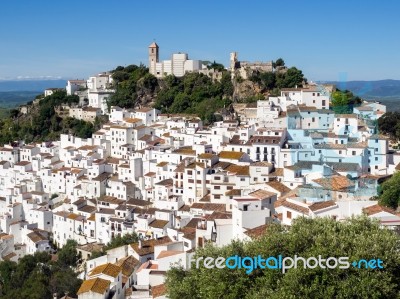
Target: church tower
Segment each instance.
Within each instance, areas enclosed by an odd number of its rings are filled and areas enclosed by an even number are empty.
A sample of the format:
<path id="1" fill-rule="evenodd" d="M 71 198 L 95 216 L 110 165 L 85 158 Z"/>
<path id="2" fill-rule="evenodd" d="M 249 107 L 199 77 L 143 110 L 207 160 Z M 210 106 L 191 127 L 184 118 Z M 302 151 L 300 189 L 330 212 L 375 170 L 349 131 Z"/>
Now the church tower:
<path id="1" fill-rule="evenodd" d="M 149 47 L 149 72 L 155 76 L 156 76 L 156 63 L 160 62 L 159 61 L 159 47 L 154 41 Z"/>

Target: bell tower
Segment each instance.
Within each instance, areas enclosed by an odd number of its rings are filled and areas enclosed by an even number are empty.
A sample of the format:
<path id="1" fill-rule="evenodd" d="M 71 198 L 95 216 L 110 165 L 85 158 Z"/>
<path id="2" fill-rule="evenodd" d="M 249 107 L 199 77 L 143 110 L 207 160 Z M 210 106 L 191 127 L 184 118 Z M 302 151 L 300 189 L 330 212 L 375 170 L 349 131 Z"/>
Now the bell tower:
<path id="1" fill-rule="evenodd" d="M 149 72 L 155 76 L 156 76 L 156 63 L 160 62 L 159 61 L 159 46 L 154 42 L 148 47 L 149 51 Z"/>

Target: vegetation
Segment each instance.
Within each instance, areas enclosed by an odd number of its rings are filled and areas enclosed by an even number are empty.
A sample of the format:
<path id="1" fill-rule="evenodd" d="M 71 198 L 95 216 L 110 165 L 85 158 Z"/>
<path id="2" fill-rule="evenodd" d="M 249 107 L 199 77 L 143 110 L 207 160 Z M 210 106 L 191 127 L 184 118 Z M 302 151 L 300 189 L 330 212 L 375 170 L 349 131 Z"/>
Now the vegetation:
<path id="1" fill-rule="evenodd" d="M 400 203 L 400 172 L 395 172 L 391 178 L 387 180 L 382 184 L 381 184 L 379 189 L 378 190 L 378 199 L 380 204 L 394 209 L 397 209 Z"/>
<path id="2" fill-rule="evenodd" d="M 217 71 L 224 72 L 222 71 L 226 71 L 226 70 L 223 64 L 218 63 L 214 60 L 212 63 L 210 62 L 206 64 L 208 69 L 213 69 Z"/>
<path id="3" fill-rule="evenodd" d="M 73 297 L 77 297 L 76 293 L 82 282 L 71 267 L 76 267 L 76 263 L 78 259 L 76 252 L 76 242 L 69 240 L 65 247 L 58 252 L 58 261 L 52 261 L 50 254 L 43 252 L 39 252 L 32 255 L 27 255 L 20 259 L 18 263 L 7 261 L 0 261 L 0 297 L 6 299 L 40 299 L 53 298 L 54 293 L 58 294 L 59 298 L 67 293 Z"/>
<path id="4" fill-rule="evenodd" d="M 284 67 L 285 65 L 285 63 L 283 59 L 281 58 L 277 59 L 273 64 L 273 66 L 274 68 L 279 67 Z"/>
<path id="5" fill-rule="evenodd" d="M 98 257 L 102 256 L 106 254 L 107 250 L 113 249 L 124 245 L 128 245 L 134 243 L 138 241 L 138 237 L 136 233 L 132 232 L 134 233 L 128 234 L 130 233 L 123 235 L 125 236 L 117 236 L 112 239 L 107 245 L 103 247 L 102 251 L 96 251 L 92 252 L 90 259 L 94 259 Z"/>
<path id="6" fill-rule="evenodd" d="M 307 82 L 307 81 L 303 74 L 301 70 L 299 70 L 295 67 L 291 67 L 285 72 L 257 72 L 253 73 L 249 79 L 253 82 L 258 83 L 262 88 L 262 92 L 272 91 L 275 89 L 301 87 L 303 86 L 303 83 Z M 284 64 L 283 59 L 280 63 Z"/>
<path id="7" fill-rule="evenodd" d="M 148 69 L 143 65 L 138 66 L 134 65 L 130 65 L 126 67 L 119 66 L 114 70 L 112 72 L 112 77 L 115 83 L 116 93 L 109 99 L 107 103 L 109 108 L 112 106 L 117 106 L 127 108 L 131 108 L 135 107 L 140 97 L 144 94 L 153 94 L 158 86 L 157 80 L 154 76 L 149 73 Z"/>
<path id="8" fill-rule="evenodd" d="M 362 103 L 362 99 L 360 97 L 356 96 L 351 92 L 347 90 L 341 92 L 338 88 L 336 91 L 332 93 L 332 99 L 331 103 L 332 105 L 332 109 L 338 114 L 348 114 L 353 112 L 353 107 Z"/>
<path id="9" fill-rule="evenodd" d="M 208 68 L 217 70 L 223 72 L 222 78 L 220 82 L 214 81 L 206 75 L 195 73 L 187 73 L 182 77 L 178 78 L 172 75 L 167 76 L 159 80 L 149 73 L 147 68 L 142 65 L 138 66 L 132 65 L 125 67 L 120 66 L 112 71 L 115 84 L 116 92 L 108 101 L 109 106 L 117 106 L 125 108 L 133 108 L 142 103 L 142 99 L 147 97 L 151 99 L 155 97 L 154 107 L 160 110 L 164 113 L 174 113 L 197 114 L 207 124 L 216 120 L 215 112 L 219 109 L 229 106 L 233 102 L 234 87 L 230 73 L 225 69 L 223 65 L 214 61 L 215 62 L 206 62 Z M 262 92 L 268 91 L 272 94 L 278 94 L 280 88 L 289 88 L 297 86 L 301 87 L 306 80 L 301 70 L 293 67 L 283 72 L 257 72 L 249 79 L 259 84 L 262 88 Z M 278 59 L 275 63 L 276 66 L 282 67 L 286 64 L 282 59 Z M 249 99 L 244 99 L 245 102 L 251 102 L 259 98 L 265 98 L 260 95 Z M 244 80 L 236 75 L 236 82 L 240 84 Z"/>
<path id="10" fill-rule="evenodd" d="M 389 135 L 392 139 L 396 140 L 400 140 L 400 113 L 399 111 L 395 111 L 393 112 L 388 112 L 381 116 L 378 120 L 378 127 L 381 133 L 383 133 Z"/>
<path id="11" fill-rule="evenodd" d="M 187 271 L 177 267 L 167 272 L 167 289 L 170 299 L 197 298 L 376 298 L 398 298 L 400 294 L 400 285 L 397 280 L 400 273 L 400 262 L 399 237 L 395 232 L 381 228 L 378 223 L 366 217 L 359 217 L 340 222 L 326 218 L 309 219 L 305 218 L 296 219 L 290 228 L 275 224 L 271 224 L 264 235 L 253 241 L 245 243 L 234 241 L 229 245 L 221 248 L 208 246 L 195 252 L 195 257 L 226 257 L 234 255 L 255 257 L 259 255 L 263 257 L 276 256 L 280 255 L 294 257 L 295 255 L 306 258 L 311 257 L 349 257 L 350 262 L 362 259 L 382 259 L 384 269 L 361 269 L 351 266 L 347 269 L 323 269 L 318 267 L 313 269 L 304 269 L 302 266 L 290 269 L 284 274 L 279 270 L 257 268 L 250 274 L 246 274 L 246 269 L 208 269 L 204 268 L 202 262 L 199 270 L 194 267 Z"/>
<path id="12" fill-rule="evenodd" d="M 18 105 L 22 105 L 29 104 L 26 102 L 28 102 L 35 98 L 35 96 L 40 92 L 34 91 L 10 91 L 8 92 L 0 91 L 0 108 L 4 109 L 5 110 L 11 109 L 20 106 Z"/>
<path id="13" fill-rule="evenodd" d="M 0 143 L 3 144 L 11 142 L 15 140 L 23 140 L 28 143 L 35 141 L 46 141 L 59 139 L 60 134 L 65 133 L 69 133 L 79 137 L 86 138 L 91 137 L 92 133 L 100 128 L 105 119 L 96 119 L 94 124 L 68 117 L 63 118 L 57 115 L 55 108 L 59 107 L 63 104 L 71 105 L 79 102 L 79 96 L 67 96 L 66 91 L 57 91 L 51 95 L 43 98 L 38 105 L 33 106 L 29 115 L 20 115 L 17 109 L 11 110 L 9 118 L 0 119 Z"/>
<path id="14" fill-rule="evenodd" d="M 214 113 L 218 109 L 230 105 L 233 93 L 233 87 L 229 73 L 225 72 L 222 77 L 221 82 L 213 82 L 212 79 L 203 74 L 193 73 L 187 73 L 183 78 L 178 78 L 172 75 L 167 76 L 164 80 L 165 87 L 158 92 L 157 98 L 154 107 L 165 113 L 179 113 L 196 114 L 208 123 L 215 121 Z"/>

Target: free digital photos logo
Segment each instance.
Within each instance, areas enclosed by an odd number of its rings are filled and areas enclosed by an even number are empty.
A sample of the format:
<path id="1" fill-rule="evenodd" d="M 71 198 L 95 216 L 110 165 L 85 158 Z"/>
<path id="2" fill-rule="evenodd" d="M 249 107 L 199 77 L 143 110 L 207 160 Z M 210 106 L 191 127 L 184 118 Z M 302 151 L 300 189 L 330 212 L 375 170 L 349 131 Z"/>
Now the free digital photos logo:
<path id="1" fill-rule="evenodd" d="M 324 258 L 320 255 L 317 257 L 310 257 L 306 258 L 295 255 L 294 257 L 284 257 L 281 255 L 276 256 L 271 256 L 264 258 L 260 255 L 252 257 L 247 256 L 245 257 L 235 255 L 226 258 L 222 257 L 212 258 L 214 257 L 199 257 L 194 259 L 190 256 L 190 266 L 198 268 L 202 266 L 207 269 L 217 268 L 222 269 L 226 267 L 230 269 L 245 269 L 247 274 L 251 274 L 256 269 L 263 269 L 280 270 L 284 273 L 293 268 L 313 269 L 318 267 L 322 269 L 333 269 L 337 268 L 342 269 L 348 269 L 351 267 L 361 269 L 384 269 L 383 262 L 381 259 L 362 259 L 351 261 L 349 257 L 332 257 Z"/>

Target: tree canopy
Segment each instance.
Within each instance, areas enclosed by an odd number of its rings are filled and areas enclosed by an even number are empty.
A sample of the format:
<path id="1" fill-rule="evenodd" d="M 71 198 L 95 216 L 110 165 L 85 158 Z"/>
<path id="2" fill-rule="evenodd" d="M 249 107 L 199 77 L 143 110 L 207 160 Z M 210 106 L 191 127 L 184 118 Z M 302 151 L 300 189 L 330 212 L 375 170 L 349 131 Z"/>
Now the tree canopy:
<path id="1" fill-rule="evenodd" d="M 305 218 L 297 218 L 289 229 L 277 224 L 269 225 L 264 235 L 250 242 L 245 243 L 234 241 L 229 245 L 221 248 L 210 246 L 197 250 L 194 257 L 226 257 L 234 255 L 254 257 L 260 255 L 264 257 L 281 255 L 289 257 L 299 256 L 305 258 L 322 256 L 322 258 L 333 257 L 349 257 L 350 263 L 362 259 L 382 259 L 384 269 L 369 269 L 352 267 L 345 269 L 323 269 L 318 267 L 313 269 L 305 269 L 301 267 L 289 269 L 285 274 L 276 269 L 256 269 L 249 275 L 245 273 L 246 269 L 237 269 L 219 268 L 207 269 L 203 267 L 186 270 L 176 267 L 167 272 L 167 290 L 170 299 L 197 298 L 315 298 L 398 298 L 400 294 L 400 286 L 398 279 L 400 272 L 400 264 L 399 237 L 395 232 L 381 228 L 377 222 L 363 216 L 340 222 L 326 218 L 309 219 Z"/>
<path id="2" fill-rule="evenodd" d="M 387 180 L 380 186 L 379 191 L 380 193 L 378 197 L 379 201 L 381 205 L 389 207 L 395 209 L 399 206 L 400 202 L 400 172 L 395 172 L 392 177 Z"/>
<path id="3" fill-rule="evenodd" d="M 225 72 L 222 76 L 221 82 L 215 81 L 214 83 L 211 78 L 203 74 L 195 73 L 189 73 L 182 77 L 178 78 L 172 75 L 167 76 L 164 80 L 165 86 L 158 92 L 155 107 L 165 113 L 181 113 L 196 114 L 208 123 L 215 121 L 214 114 L 216 110 L 230 104 L 233 93 L 233 87 L 229 73 Z"/>
<path id="4" fill-rule="evenodd" d="M 73 134 L 78 137 L 86 138 L 91 137 L 92 133 L 99 129 L 104 120 L 98 118 L 94 124 L 68 117 L 60 117 L 56 112 L 55 108 L 59 107 L 63 104 L 71 105 L 79 103 L 79 96 L 68 96 L 65 91 L 57 91 L 50 95 L 40 99 L 39 103 L 34 105 L 29 114 L 25 115 L 19 115 L 19 110 L 13 110 L 9 117 L 0 120 L 0 144 L 5 144 L 17 140 L 23 140 L 28 143 L 36 141 L 49 141 L 59 139 L 60 134 L 65 133 Z"/>
<path id="5" fill-rule="evenodd" d="M 273 64 L 274 67 L 281 67 L 285 66 L 285 63 L 283 59 L 282 58 L 278 58 Z"/>
<path id="6" fill-rule="evenodd" d="M 59 298 L 67 293 L 73 297 L 77 297 L 76 294 L 83 280 L 77 279 L 77 273 L 70 267 L 76 267 L 77 256 L 75 248 L 77 242 L 72 241 L 68 241 L 66 248 L 59 251 L 58 256 L 58 261 L 52 261 L 50 255 L 45 252 L 38 252 L 33 255 L 27 255 L 20 259 L 17 263 L 9 261 L 0 261 L 0 297 L 7 299 L 52 299 L 54 293 L 57 293 Z"/>
<path id="7" fill-rule="evenodd" d="M 254 72 L 249 79 L 254 82 L 258 83 L 262 89 L 262 92 L 271 91 L 275 89 L 289 88 L 302 87 L 304 82 L 308 82 L 301 71 L 295 67 L 291 67 L 284 72 L 260 72 L 262 71 Z"/>
<path id="8" fill-rule="evenodd" d="M 138 66 L 134 65 L 130 65 L 126 67 L 118 66 L 116 69 L 112 71 L 112 76 L 116 90 L 116 93 L 111 96 L 108 100 L 107 103 L 109 107 L 113 106 L 117 106 L 127 108 L 131 108 L 135 107 L 140 96 L 146 93 L 152 94 L 158 86 L 158 81 L 153 75 L 149 73 L 148 68 L 143 65 Z"/>
<path id="9" fill-rule="evenodd" d="M 111 239 L 111 240 L 107 245 L 103 247 L 102 251 L 96 251 L 92 252 L 90 259 L 94 259 L 101 256 L 106 254 L 106 251 L 115 248 L 125 245 L 128 245 L 134 243 L 138 241 L 138 237 L 136 233 L 134 231 L 133 233 L 129 233 L 122 236 L 117 236 Z"/>
<path id="10" fill-rule="evenodd" d="M 393 112 L 387 112 L 378 119 L 378 127 L 381 133 L 387 134 L 392 138 L 398 140 L 400 139 L 400 113 L 399 111 L 395 111 Z"/>
<path id="11" fill-rule="evenodd" d="M 333 110 L 338 114 L 348 114 L 353 112 L 353 107 L 356 105 L 361 104 L 362 101 L 360 97 L 356 96 L 351 92 L 347 90 L 343 91 L 340 91 L 339 89 L 332 93 L 332 100 L 331 102 Z"/>

